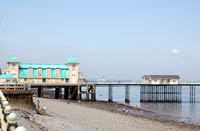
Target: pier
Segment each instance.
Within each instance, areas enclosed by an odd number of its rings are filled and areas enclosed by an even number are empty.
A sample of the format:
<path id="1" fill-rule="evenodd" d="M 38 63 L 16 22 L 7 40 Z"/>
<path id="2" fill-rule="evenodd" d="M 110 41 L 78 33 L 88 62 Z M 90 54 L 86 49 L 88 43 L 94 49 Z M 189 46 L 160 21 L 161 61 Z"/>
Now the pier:
<path id="1" fill-rule="evenodd" d="M 150 85 L 148 86 L 141 86 L 140 89 L 140 102 L 168 102 L 181 103 L 181 97 L 182 93 L 181 86 L 169 85 L 163 85 L 165 86 L 157 85 Z"/>
<path id="2" fill-rule="evenodd" d="M 164 102 L 181 103 L 182 101 L 182 87 L 188 87 L 190 91 L 189 93 L 190 97 L 190 102 L 193 103 L 195 102 L 196 94 L 196 87 L 200 87 L 200 83 L 190 83 L 168 84 L 148 84 L 141 82 L 81 82 L 83 83 L 72 84 L 68 83 L 64 84 L 50 83 L 33 83 L 28 85 L 28 87 L 32 88 L 37 90 L 37 96 L 40 97 L 44 97 L 44 93 L 45 93 L 44 89 L 54 89 L 55 99 L 59 99 L 78 100 L 83 100 L 82 97 L 84 95 L 86 96 L 84 100 L 89 101 L 96 101 L 96 88 L 100 88 L 104 86 L 108 87 L 108 101 L 111 102 L 113 101 L 113 88 L 116 88 L 116 86 L 124 87 L 125 89 L 125 103 L 130 103 L 130 89 L 135 87 L 136 86 L 140 86 L 140 102 Z M 11 85 L 6 85 L 0 84 L 0 88 L 10 88 L 23 87 L 23 85 L 25 89 L 25 85 L 21 84 L 14 85 L 10 84 Z M 62 98 L 61 91 L 64 90 L 64 93 Z"/>

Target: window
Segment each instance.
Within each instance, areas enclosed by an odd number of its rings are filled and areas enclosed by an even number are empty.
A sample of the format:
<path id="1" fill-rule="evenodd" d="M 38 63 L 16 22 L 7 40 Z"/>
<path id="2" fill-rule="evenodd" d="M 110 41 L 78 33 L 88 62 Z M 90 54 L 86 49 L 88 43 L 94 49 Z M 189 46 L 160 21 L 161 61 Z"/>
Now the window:
<path id="1" fill-rule="evenodd" d="M 157 82 L 157 80 L 154 80 L 154 82 Z"/>
<path id="2" fill-rule="evenodd" d="M 46 83 L 46 79 L 42 79 L 42 82 L 45 83 Z"/>
<path id="3" fill-rule="evenodd" d="M 16 73 L 15 72 L 15 70 L 12 70 L 12 74 Z"/>
<path id="4" fill-rule="evenodd" d="M 6 79 L 6 83 L 10 82 L 10 80 L 8 79 Z"/>
<path id="5" fill-rule="evenodd" d="M 75 74 L 72 74 L 72 76 L 75 76 Z"/>
<path id="6" fill-rule="evenodd" d="M 173 80 L 173 83 L 176 83 L 176 80 Z"/>
<path id="7" fill-rule="evenodd" d="M 38 69 L 38 77 L 41 78 L 42 76 L 42 69 Z"/>
<path id="8" fill-rule="evenodd" d="M 15 70 L 15 64 L 12 64 L 12 70 Z"/>
<path id="9" fill-rule="evenodd" d="M 72 70 L 75 70 L 75 64 L 72 65 Z"/>
<path id="10" fill-rule="evenodd" d="M 66 84 L 68 82 L 70 81 L 67 79 L 65 79 Z"/>
<path id="11" fill-rule="evenodd" d="M 38 73 L 38 77 L 41 77 L 42 75 L 39 71 Z"/>

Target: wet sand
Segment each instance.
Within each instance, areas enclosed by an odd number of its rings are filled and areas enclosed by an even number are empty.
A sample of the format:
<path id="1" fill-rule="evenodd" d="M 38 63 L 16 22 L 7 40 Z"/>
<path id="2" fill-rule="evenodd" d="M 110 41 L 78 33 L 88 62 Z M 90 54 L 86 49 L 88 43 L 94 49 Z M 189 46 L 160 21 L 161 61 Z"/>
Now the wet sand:
<path id="1" fill-rule="evenodd" d="M 25 108 L 15 107 L 14 112 L 16 112 L 18 116 L 17 120 L 19 125 L 23 125 L 25 127 L 30 131 L 61 131 L 65 130 L 70 131 L 96 131 L 94 130 L 101 131 L 128 131 L 132 130 L 137 131 L 161 131 L 159 130 L 166 131 L 195 131 L 200 130 L 200 127 L 188 125 L 182 123 L 170 122 L 154 119 L 143 117 L 139 114 L 134 115 L 129 113 L 127 114 L 121 111 L 123 107 L 122 105 L 118 105 L 117 107 L 115 103 L 109 103 L 105 104 L 104 102 L 98 102 L 94 103 L 90 102 L 80 102 L 61 100 L 51 99 L 39 98 L 34 98 L 34 102 L 38 99 L 40 100 L 42 106 L 47 106 L 47 113 L 52 115 L 52 117 L 39 115 L 32 109 Z M 141 109 L 136 111 L 141 112 Z"/>

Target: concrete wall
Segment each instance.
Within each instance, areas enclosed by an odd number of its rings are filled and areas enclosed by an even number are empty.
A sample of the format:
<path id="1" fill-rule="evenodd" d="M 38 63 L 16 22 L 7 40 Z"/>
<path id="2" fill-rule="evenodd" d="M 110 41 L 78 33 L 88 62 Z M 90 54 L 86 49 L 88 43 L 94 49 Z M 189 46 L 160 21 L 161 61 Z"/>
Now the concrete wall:
<path id="1" fill-rule="evenodd" d="M 8 101 L 10 105 L 20 106 L 33 107 L 33 98 L 32 100 L 33 93 L 30 91 L 22 91 L 24 90 L 20 91 L 22 90 L 14 91 L 8 91 L 10 90 L 4 91 L 3 89 L 3 92 Z"/>

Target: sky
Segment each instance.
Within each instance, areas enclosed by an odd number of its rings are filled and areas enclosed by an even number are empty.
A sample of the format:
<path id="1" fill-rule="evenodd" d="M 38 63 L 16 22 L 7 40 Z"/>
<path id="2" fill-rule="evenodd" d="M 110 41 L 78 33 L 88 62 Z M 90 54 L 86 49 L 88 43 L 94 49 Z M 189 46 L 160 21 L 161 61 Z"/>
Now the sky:
<path id="1" fill-rule="evenodd" d="M 16 56 L 21 63 L 44 63 L 61 64 L 65 63 L 68 58 L 75 57 L 80 61 L 80 71 L 84 74 L 87 79 L 96 79 L 104 76 L 106 79 L 125 80 L 141 80 L 143 75 L 159 74 L 162 75 L 180 75 L 182 81 L 193 81 L 200 80 L 200 4 L 200 0 L 107 0 L 19 0 L 0 0 L 0 68 L 7 69 L 7 62 L 12 56 Z"/>

